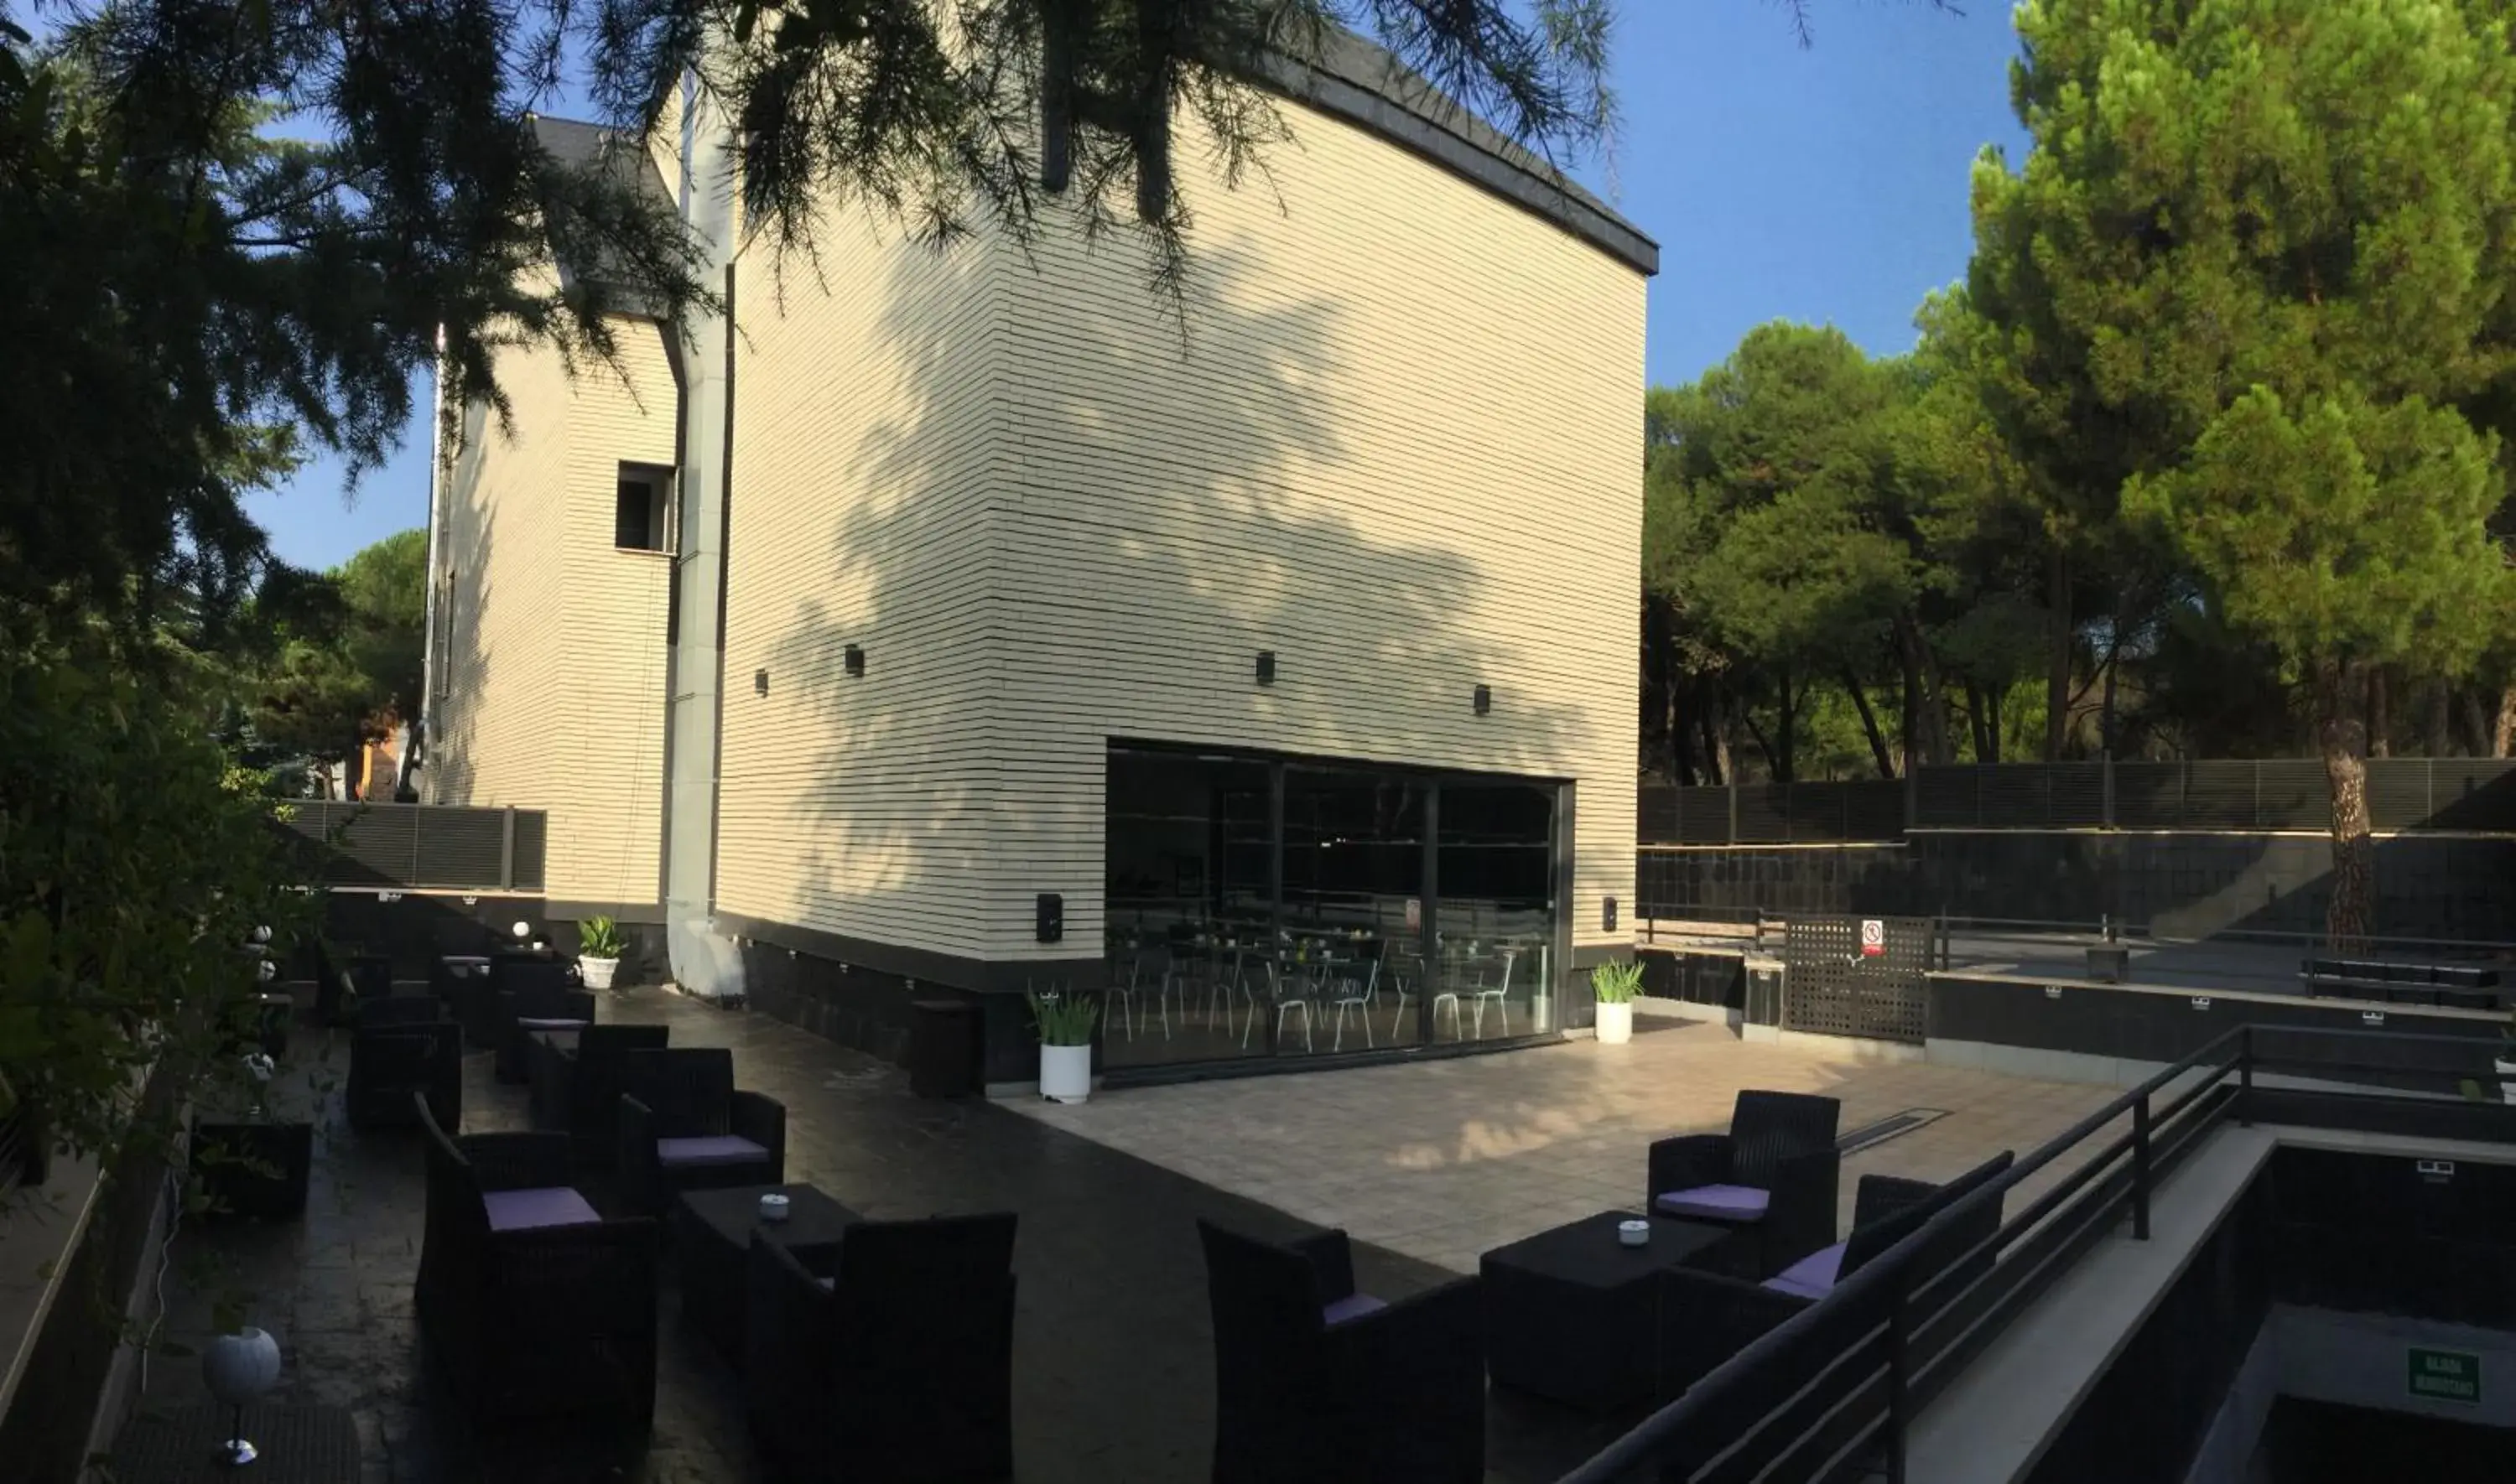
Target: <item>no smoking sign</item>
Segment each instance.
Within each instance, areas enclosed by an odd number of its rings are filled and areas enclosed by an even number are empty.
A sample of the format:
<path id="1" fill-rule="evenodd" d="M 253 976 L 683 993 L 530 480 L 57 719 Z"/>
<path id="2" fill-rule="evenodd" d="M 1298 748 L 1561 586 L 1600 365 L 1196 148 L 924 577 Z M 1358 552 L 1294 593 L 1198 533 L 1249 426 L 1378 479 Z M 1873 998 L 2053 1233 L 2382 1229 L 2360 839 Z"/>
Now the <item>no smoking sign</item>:
<path id="1" fill-rule="evenodd" d="M 1860 926 L 1861 953 L 1864 958 L 1882 957 L 1885 953 L 1885 926 L 1883 920 L 1863 920 Z"/>

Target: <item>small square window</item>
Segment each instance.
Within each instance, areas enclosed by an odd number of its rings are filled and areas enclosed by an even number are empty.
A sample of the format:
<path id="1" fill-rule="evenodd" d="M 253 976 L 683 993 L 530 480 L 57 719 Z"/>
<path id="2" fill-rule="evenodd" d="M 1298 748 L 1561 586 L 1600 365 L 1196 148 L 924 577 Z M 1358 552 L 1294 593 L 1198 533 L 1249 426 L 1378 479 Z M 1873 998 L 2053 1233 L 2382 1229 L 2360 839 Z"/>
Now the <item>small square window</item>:
<path id="1" fill-rule="evenodd" d="M 615 547 L 624 550 L 659 552 L 671 550 L 670 493 L 673 485 L 672 472 L 664 468 L 624 463 L 619 466 L 615 511 Z"/>

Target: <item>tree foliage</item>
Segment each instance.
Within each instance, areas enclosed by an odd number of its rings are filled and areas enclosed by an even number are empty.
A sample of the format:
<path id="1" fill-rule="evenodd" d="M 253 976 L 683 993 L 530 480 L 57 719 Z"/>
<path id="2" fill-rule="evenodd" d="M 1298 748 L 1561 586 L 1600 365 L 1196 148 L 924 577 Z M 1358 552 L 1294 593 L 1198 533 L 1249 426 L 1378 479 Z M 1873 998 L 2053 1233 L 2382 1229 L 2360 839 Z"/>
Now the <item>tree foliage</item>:
<path id="1" fill-rule="evenodd" d="M 2510 367 L 2506 293 L 2516 263 L 2516 217 L 2509 214 L 2516 73 L 2502 21 L 2450 0 L 2030 0 L 2017 18 L 2027 48 L 2014 92 L 2035 146 L 2019 174 L 1989 158 L 1976 171 L 1974 293 L 1995 327 L 1995 412 L 2079 534 L 2112 518 L 2161 540 L 2197 580 L 2196 599 L 2231 630 L 2265 644 L 2310 692 L 2333 792 L 2337 869 L 2331 931 L 2345 942 L 2366 932 L 2370 864 L 2362 760 L 2388 675 L 2430 683 L 2461 678 L 2504 629 L 2511 592 L 2488 519 L 2506 494 L 2497 436 L 2464 411 L 2502 399 Z"/>

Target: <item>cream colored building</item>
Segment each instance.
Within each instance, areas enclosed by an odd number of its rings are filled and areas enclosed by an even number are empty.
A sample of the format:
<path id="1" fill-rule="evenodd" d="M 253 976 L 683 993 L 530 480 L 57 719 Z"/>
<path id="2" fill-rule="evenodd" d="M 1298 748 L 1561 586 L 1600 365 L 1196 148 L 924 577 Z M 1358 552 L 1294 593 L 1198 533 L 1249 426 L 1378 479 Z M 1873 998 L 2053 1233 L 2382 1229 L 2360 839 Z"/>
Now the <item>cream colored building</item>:
<path id="1" fill-rule="evenodd" d="M 939 255 L 861 216 L 826 214 L 818 267 L 778 259 L 723 226 L 735 334 L 670 347 L 656 325 L 630 324 L 620 373 L 515 372 L 515 434 L 472 439 L 437 497 L 442 603 L 429 798 L 548 808 L 551 895 L 671 926 L 676 974 L 877 1050 L 896 1051 L 909 999 L 943 985 L 982 997 L 991 1080 L 1020 1080 L 1020 989 L 1115 982 L 1102 1060 L 1111 1068 L 1551 1037 L 1587 1019 L 1578 968 L 1623 949 L 1634 856 L 1644 294 L 1657 252 L 1639 232 L 1359 44 L 1275 79 L 1296 138 L 1272 155 L 1273 189 L 1196 179 L 1185 322 L 1148 289 L 1138 251 L 1053 224 L 1031 256 L 990 235 Z M 632 485 L 679 460 L 676 556 L 620 548 Z M 708 178 L 700 163 L 661 159 L 655 189 Z"/>

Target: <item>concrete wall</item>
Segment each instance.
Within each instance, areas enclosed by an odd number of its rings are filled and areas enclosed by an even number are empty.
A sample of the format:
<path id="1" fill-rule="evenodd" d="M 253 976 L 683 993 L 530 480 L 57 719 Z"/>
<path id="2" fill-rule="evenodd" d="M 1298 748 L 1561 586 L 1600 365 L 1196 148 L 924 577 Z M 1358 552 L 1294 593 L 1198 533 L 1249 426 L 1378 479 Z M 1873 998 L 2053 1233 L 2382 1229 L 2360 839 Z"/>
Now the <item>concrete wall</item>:
<path id="1" fill-rule="evenodd" d="M 740 264 L 718 907 L 739 919 L 995 962 L 1098 954 L 1101 939 L 1106 753 L 1110 739 L 1208 743 L 1575 780 L 1577 944 L 1606 948 L 1599 898 L 1631 899 L 1643 276 L 1557 227 L 1372 135 L 1287 103 L 1300 142 L 1275 155 L 1273 189 L 1193 177 L 1197 211 L 1185 322 L 1169 317 L 1129 239 L 1087 248 L 1074 223 L 1055 222 L 1029 258 L 991 238 L 941 257 L 832 214 L 818 267 Z M 1065 943 L 1033 942 L 1032 900 L 1046 890 L 1066 898 Z M 1257 651 L 1279 655 L 1274 686 L 1252 683 Z M 1179 158 L 1206 157 L 1195 128 L 1182 122 Z M 865 675 L 844 674 L 847 643 L 863 646 Z M 1493 687 L 1491 715 L 1472 712 L 1479 683 Z"/>
<path id="2" fill-rule="evenodd" d="M 434 732 L 419 778 L 424 803 L 517 805 L 549 811 L 545 889 L 553 900 L 615 909 L 658 902 L 666 621 L 672 558 L 666 554 L 614 549 L 615 489 L 620 463 L 673 464 L 675 390 L 660 331 L 651 321 L 619 320 L 619 365 L 581 360 L 572 375 L 555 350 L 538 347 L 505 354 L 497 367 L 514 414 L 504 431 L 484 406 L 469 409 L 464 441 L 440 487 L 440 599 L 451 609 L 440 626 L 440 695 L 431 699 Z"/>

